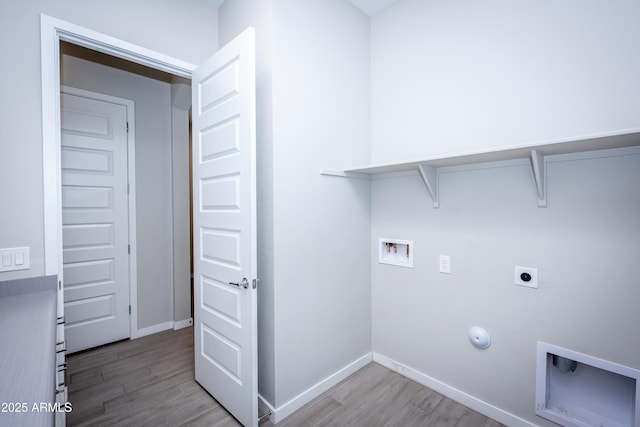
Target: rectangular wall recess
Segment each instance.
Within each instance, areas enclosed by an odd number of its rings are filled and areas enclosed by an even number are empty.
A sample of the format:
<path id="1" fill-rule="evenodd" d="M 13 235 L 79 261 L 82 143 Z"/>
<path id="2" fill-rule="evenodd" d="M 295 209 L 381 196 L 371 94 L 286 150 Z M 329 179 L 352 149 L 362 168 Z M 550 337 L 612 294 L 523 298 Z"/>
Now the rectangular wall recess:
<path id="1" fill-rule="evenodd" d="M 538 341 L 537 350 L 536 391 L 536 414 L 564 426 L 640 427 L 640 417 L 638 413 L 640 406 L 640 371 L 635 369 Z"/>
<path id="2" fill-rule="evenodd" d="M 387 264 L 410 268 L 413 268 L 413 252 L 414 248 L 413 241 L 407 240 L 384 238 L 379 238 L 378 249 L 379 259 L 379 263 Z"/>

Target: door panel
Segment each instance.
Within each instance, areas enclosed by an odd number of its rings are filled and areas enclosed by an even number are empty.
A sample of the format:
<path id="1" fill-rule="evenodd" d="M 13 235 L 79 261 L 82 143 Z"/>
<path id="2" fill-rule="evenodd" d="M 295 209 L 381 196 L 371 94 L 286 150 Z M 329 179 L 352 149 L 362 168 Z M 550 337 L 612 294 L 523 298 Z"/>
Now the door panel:
<path id="1" fill-rule="evenodd" d="M 93 347 L 129 337 L 129 284 L 128 223 L 126 106 L 75 95 L 63 93 L 61 97 L 61 131 L 63 270 L 65 317 L 65 334 L 68 352 L 73 352 Z"/>
<path id="2" fill-rule="evenodd" d="M 254 31 L 249 29 L 236 38 L 198 68 L 192 77 L 193 125 L 193 181 L 195 301 L 195 364 L 196 380 L 245 426 L 257 426 L 257 339 L 256 324 L 257 290 L 252 286 L 243 286 L 256 278 L 255 122 L 255 88 Z"/>

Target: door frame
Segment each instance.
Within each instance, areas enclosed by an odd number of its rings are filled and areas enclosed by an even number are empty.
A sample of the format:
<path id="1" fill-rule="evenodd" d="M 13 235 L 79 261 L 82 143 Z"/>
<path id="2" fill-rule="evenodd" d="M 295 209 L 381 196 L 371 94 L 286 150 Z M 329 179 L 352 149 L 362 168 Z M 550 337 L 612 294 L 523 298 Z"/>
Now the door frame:
<path id="1" fill-rule="evenodd" d="M 135 255 L 137 253 L 136 224 L 135 147 L 135 105 L 133 100 L 81 89 L 65 85 L 60 85 L 61 93 L 72 95 L 123 106 L 126 108 L 127 132 L 127 174 L 128 192 L 127 196 L 128 222 L 128 240 L 130 256 L 128 258 L 128 267 L 129 280 L 128 293 L 131 309 L 129 319 L 129 338 L 138 338 L 137 317 L 137 259 Z M 63 272 L 63 259 L 60 255 L 60 271 Z M 60 251 L 65 243 L 61 237 Z M 62 217 L 60 217 L 60 226 L 62 229 Z M 61 190 L 61 185 L 57 188 Z"/>
<path id="2" fill-rule="evenodd" d="M 195 65 L 62 20 L 41 13 L 41 73 L 42 97 L 43 177 L 44 231 L 44 254 L 45 276 L 56 275 L 58 283 L 58 313 L 62 313 L 63 303 L 62 282 L 63 278 L 62 257 L 61 147 L 60 110 L 60 42 L 64 41 L 159 70 L 178 76 L 191 79 Z M 132 309 L 130 320 L 130 333 L 132 338 L 136 338 L 137 329 L 137 286 L 134 286 L 136 278 L 135 255 L 130 260 L 130 302 Z M 135 195 L 135 185 L 131 185 L 130 201 Z M 135 209 L 132 223 L 131 210 L 129 219 L 131 224 L 135 224 Z M 135 235 L 130 235 L 131 244 L 135 246 Z M 130 121 L 130 127 L 135 123 Z M 129 135 L 135 133 L 130 130 Z"/>

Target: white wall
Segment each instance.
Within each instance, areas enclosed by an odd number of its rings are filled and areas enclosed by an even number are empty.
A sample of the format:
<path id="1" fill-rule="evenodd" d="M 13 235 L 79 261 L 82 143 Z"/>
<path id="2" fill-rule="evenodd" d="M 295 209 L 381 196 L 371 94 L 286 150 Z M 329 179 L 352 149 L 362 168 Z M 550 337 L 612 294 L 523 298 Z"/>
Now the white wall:
<path id="1" fill-rule="evenodd" d="M 166 82 L 110 67 L 69 55 L 62 55 L 62 83 L 69 86 L 133 100 L 135 104 L 136 190 L 137 275 L 138 297 L 138 329 L 144 328 L 173 320 L 173 274 L 172 173 L 171 85 Z"/>
<path id="2" fill-rule="evenodd" d="M 261 2 L 259 8 L 249 1 L 226 1 L 220 9 L 220 41 L 222 46 L 248 25 L 256 27 L 257 49 L 258 200 L 259 304 L 259 387 L 261 396 L 277 409 L 291 399 L 370 351 L 370 278 L 368 270 L 369 200 L 369 182 L 353 182 L 319 175 L 321 168 L 339 168 L 346 164 L 361 163 L 369 158 L 369 20 L 349 3 L 341 0 L 300 2 L 284 0 Z"/>
<path id="3" fill-rule="evenodd" d="M 274 239 L 273 216 L 273 170 L 272 63 L 272 1 L 233 0 L 224 2 L 219 11 L 220 47 L 227 43 L 249 26 L 254 27 L 256 34 L 256 104 L 257 210 L 257 262 L 259 282 L 258 291 L 258 385 L 260 395 L 268 402 L 275 402 L 275 396 L 274 283 Z"/>
<path id="4" fill-rule="evenodd" d="M 440 177 L 440 208 L 436 210 L 418 174 L 379 178 L 372 183 L 372 218 L 373 350 L 478 399 L 538 425 L 553 425 L 534 415 L 535 341 L 540 340 L 639 369 L 637 334 L 639 289 L 634 280 L 640 272 L 637 256 L 640 251 L 640 192 L 632 183 L 640 182 L 640 154 L 619 157 L 553 162 L 548 165 L 548 208 L 536 208 L 536 192 L 530 167 L 526 162 L 482 169 L 444 170 Z M 402 0 L 372 19 L 372 161 L 377 163 L 495 148 L 501 146 L 640 126 L 638 115 L 640 99 L 640 30 L 635 21 L 640 5 L 632 1 L 599 2 L 497 2 Z M 379 236 L 415 240 L 414 270 L 378 264 L 373 246 Z M 540 287 L 536 290 L 512 285 L 514 265 L 539 268 Z M 465 333 L 473 325 L 483 326 L 492 334 L 492 347 L 481 352 L 470 345 Z M 438 274 L 438 255 L 451 255 L 452 275 Z"/>
<path id="5" fill-rule="evenodd" d="M 274 1 L 273 76 L 273 178 L 275 289 L 275 405 L 279 406 L 371 350 L 369 251 L 369 183 L 361 180 L 352 181 L 319 175 L 320 168 L 339 168 L 345 165 L 361 162 L 369 156 L 369 60 L 369 19 L 346 0 L 279 1 Z"/>
<path id="6" fill-rule="evenodd" d="M 640 108 L 640 52 L 638 48 L 640 3 L 630 0 L 603 2 L 532 0 L 513 2 L 494 0 L 480 2 L 469 0 L 401 0 L 372 19 L 372 160 L 376 163 L 425 157 L 635 127 L 639 124 L 637 112 Z"/>
<path id="7" fill-rule="evenodd" d="M 132 2 L 121 0 L 99 3 L 70 0 L 57 1 L 36 0 L 27 2 L 3 2 L 0 6 L 0 26 L 2 33 L 0 40 L 0 55 L 11 65 L 0 70 L 0 90 L 3 94 L 2 113 L 0 117 L 0 127 L 3 131 L 2 150 L 0 157 L 0 193 L 3 197 L 0 212 L 0 247 L 29 246 L 31 250 L 31 270 L 0 274 L 0 280 L 44 275 L 43 195 L 40 57 L 40 13 L 56 17 L 195 64 L 217 51 L 217 10 L 204 0 L 147 0 Z"/>
<path id="8" fill-rule="evenodd" d="M 190 154 L 190 125 L 191 87 L 190 82 L 172 82 L 171 87 L 171 161 L 172 195 L 173 289 L 173 320 L 180 322 L 191 318 L 191 246 L 190 231 L 191 227 L 190 172 L 191 159 Z"/>
<path id="9" fill-rule="evenodd" d="M 640 150 L 633 156 L 548 163 L 548 208 L 536 208 L 536 192 L 530 168 L 526 163 L 502 167 L 443 172 L 440 176 L 440 209 L 434 209 L 420 176 L 383 177 L 374 181 L 372 187 L 372 243 L 379 237 L 413 239 L 415 244 L 413 270 L 380 264 L 372 248 L 373 304 L 373 350 L 489 404 L 539 425 L 550 425 L 534 415 L 535 367 L 536 344 L 539 340 L 635 368 L 640 368 L 638 334 L 640 290 L 636 279 L 640 273 L 640 192 L 628 184 L 640 181 Z M 537 290 L 513 285 L 513 269 L 515 265 L 539 268 L 539 286 Z M 466 336 L 468 329 L 476 325 L 486 328 L 491 335 L 492 347 L 483 351 L 472 347 Z M 451 256 L 451 275 L 438 273 L 439 254 Z"/>

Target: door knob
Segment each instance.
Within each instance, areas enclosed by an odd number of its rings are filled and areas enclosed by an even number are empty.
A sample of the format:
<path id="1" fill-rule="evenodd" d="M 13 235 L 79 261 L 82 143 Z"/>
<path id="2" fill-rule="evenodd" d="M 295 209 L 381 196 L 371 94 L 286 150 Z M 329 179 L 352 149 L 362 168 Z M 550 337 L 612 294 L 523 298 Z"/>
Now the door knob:
<path id="1" fill-rule="evenodd" d="M 236 282 L 229 282 L 229 284 L 238 287 L 242 287 L 246 289 L 249 287 L 249 283 L 247 278 L 245 276 L 240 283 Z"/>

